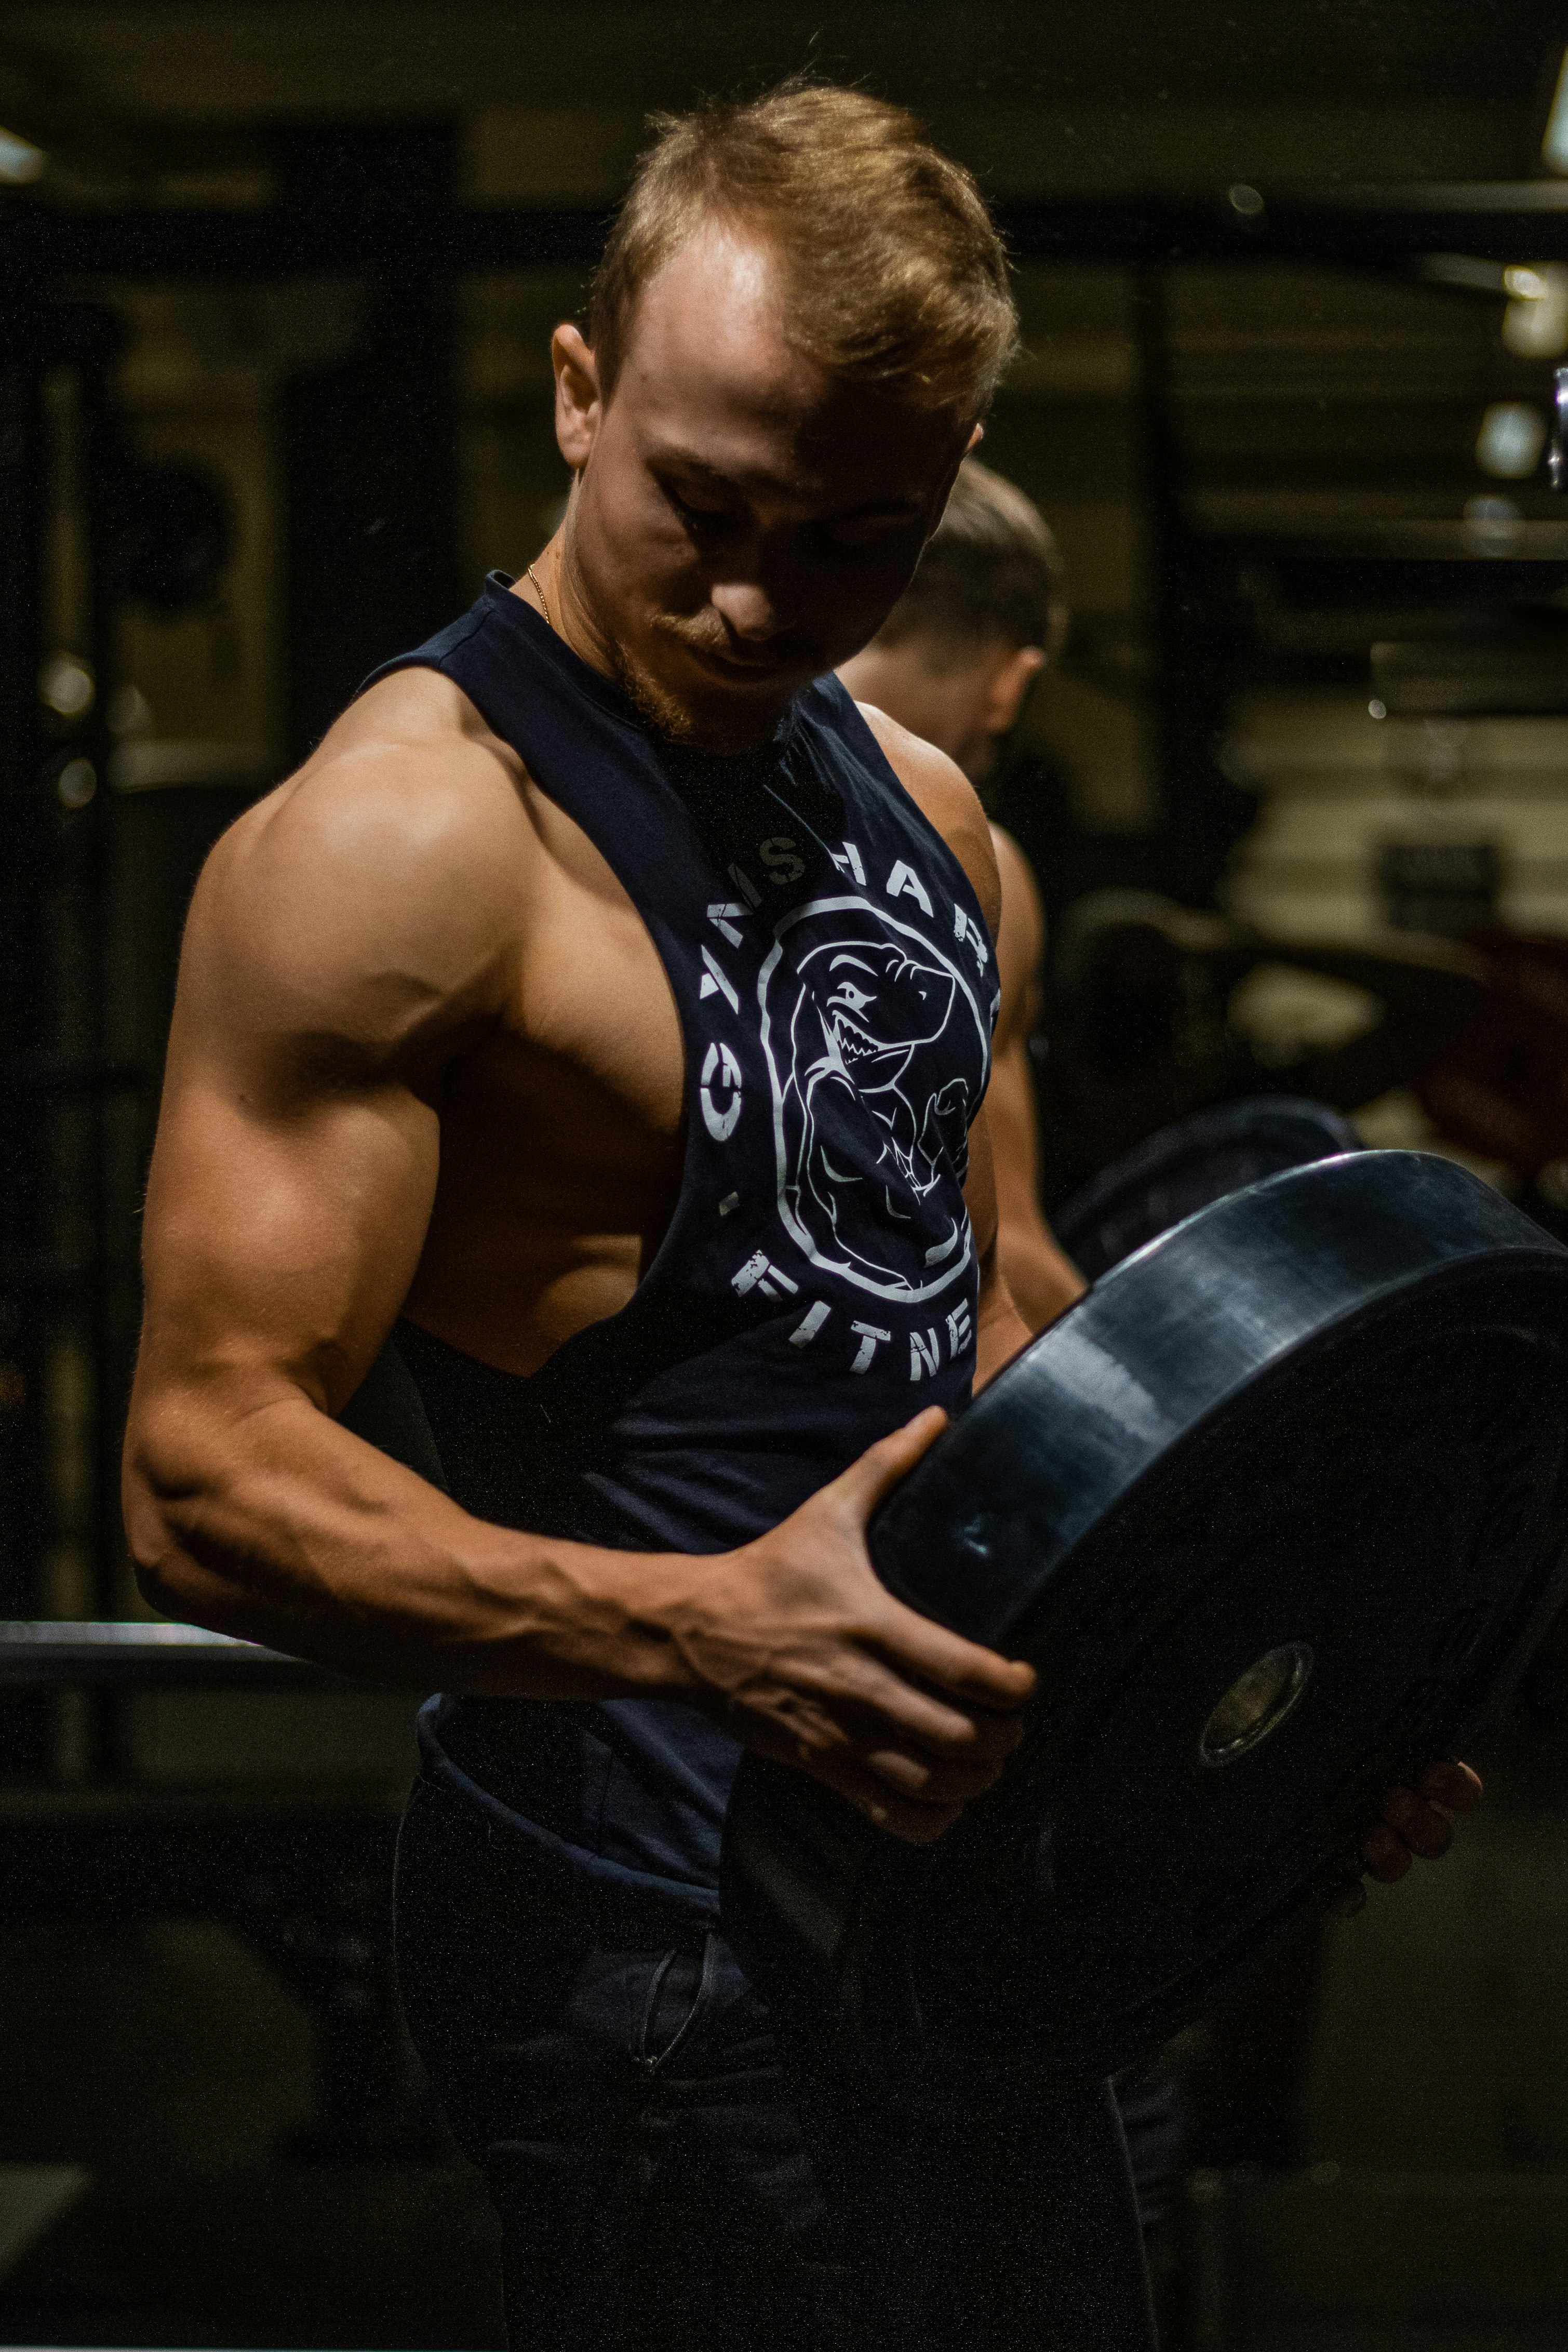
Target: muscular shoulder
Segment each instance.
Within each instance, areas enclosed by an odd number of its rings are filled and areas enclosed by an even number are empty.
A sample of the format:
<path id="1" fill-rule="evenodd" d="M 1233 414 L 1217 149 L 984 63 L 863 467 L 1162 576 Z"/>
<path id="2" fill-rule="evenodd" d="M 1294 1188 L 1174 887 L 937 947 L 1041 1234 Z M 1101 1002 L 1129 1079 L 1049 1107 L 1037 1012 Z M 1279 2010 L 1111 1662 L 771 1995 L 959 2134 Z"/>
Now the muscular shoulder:
<path id="1" fill-rule="evenodd" d="M 1001 919 L 1001 892 L 988 823 L 973 787 L 954 761 L 886 716 L 873 705 L 857 705 L 902 784 L 958 858 L 976 893 L 994 940 Z"/>
<path id="2" fill-rule="evenodd" d="M 376 686 L 337 723 L 305 768 L 241 818 L 212 853 L 193 900 L 180 983 L 185 1013 L 222 1011 L 225 1027 L 320 1039 L 374 1060 L 394 1059 L 425 1037 L 483 1017 L 503 1003 L 518 938 L 533 840 L 515 768 L 458 691 L 436 673 L 413 670 Z"/>

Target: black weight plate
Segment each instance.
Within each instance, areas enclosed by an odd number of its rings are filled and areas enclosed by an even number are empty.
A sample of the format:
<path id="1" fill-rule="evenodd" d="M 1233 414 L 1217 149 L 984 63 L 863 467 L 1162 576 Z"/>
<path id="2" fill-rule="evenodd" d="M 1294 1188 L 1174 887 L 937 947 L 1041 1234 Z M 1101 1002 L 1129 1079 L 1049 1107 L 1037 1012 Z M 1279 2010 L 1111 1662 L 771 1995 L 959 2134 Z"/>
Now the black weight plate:
<path id="1" fill-rule="evenodd" d="M 1563 1595 L 1568 1539 L 1568 1253 L 1462 1169 L 1427 1154 L 1362 1153 L 1289 1171 L 1216 1203 L 1123 1263 L 987 1389 L 877 1515 L 869 1542 L 880 1575 L 913 1606 L 1037 1666 L 1030 1738 L 1000 1789 L 929 1853 L 900 1846 L 801 1775 L 747 1759 L 730 1807 L 724 1892 L 727 1925 L 747 1965 L 773 1997 L 863 2018 L 894 1964 L 925 2006 L 1002 1999 L 1052 2059 L 1106 2070 L 1131 2061 L 1202 2009 L 1332 1892 L 1381 1790 L 1463 1738 L 1521 1670 Z"/>
<path id="2" fill-rule="evenodd" d="M 1358 1150 L 1359 1139 L 1350 1122 L 1328 1107 L 1293 1096 L 1249 1097 L 1205 1110 L 1156 1131 L 1051 1211 L 1051 1227 L 1059 1243 L 1090 1282 L 1180 1220 L 1232 1192 L 1298 1165 Z"/>

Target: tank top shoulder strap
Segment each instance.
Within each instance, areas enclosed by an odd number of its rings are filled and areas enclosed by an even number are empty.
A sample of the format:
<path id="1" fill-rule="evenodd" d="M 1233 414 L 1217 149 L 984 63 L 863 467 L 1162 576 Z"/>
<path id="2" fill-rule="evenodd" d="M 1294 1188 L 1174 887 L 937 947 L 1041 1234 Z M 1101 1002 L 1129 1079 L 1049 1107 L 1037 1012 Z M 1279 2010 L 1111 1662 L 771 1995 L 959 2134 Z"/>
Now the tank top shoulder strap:
<path id="1" fill-rule="evenodd" d="M 691 839 L 689 820 L 628 699 L 614 684 L 580 658 L 530 605 L 512 593 L 511 576 L 494 571 L 470 612 L 423 645 L 383 664 L 366 679 L 361 691 L 410 667 L 436 668 L 460 688 L 496 735 L 516 751 L 539 788 L 570 815 L 600 847 L 636 901 L 646 900 L 647 887 L 633 887 L 633 877 L 646 875 L 650 857 L 657 872 Z M 629 770 L 644 789 L 627 792 Z"/>
<path id="2" fill-rule="evenodd" d="M 690 901 L 701 924 L 717 877 L 735 874 L 747 822 L 771 886 L 812 887 L 814 875 L 835 868 L 846 881 L 892 898 L 904 898 L 930 919 L 945 898 L 947 927 L 978 953 L 987 934 L 975 894 L 955 854 L 902 783 L 846 688 L 830 674 L 799 694 L 771 747 L 757 756 L 770 818 L 758 829 L 747 814 L 756 793 L 735 790 L 747 761 L 708 760 L 654 740 L 624 692 L 577 655 L 513 589 L 511 576 L 496 571 L 469 612 L 422 646 L 381 666 L 364 687 L 412 667 L 430 667 L 453 678 L 496 734 L 516 751 L 536 782 L 594 841 L 661 941 Z M 781 800 L 766 779 L 795 787 Z"/>

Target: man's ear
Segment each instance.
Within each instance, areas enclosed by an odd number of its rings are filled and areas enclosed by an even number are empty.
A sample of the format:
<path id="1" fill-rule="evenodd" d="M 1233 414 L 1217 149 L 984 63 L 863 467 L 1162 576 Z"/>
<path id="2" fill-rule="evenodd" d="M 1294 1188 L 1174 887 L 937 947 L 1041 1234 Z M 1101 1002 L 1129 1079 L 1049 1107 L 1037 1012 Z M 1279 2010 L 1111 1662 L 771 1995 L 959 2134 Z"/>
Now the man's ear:
<path id="1" fill-rule="evenodd" d="M 983 725 L 987 734 L 998 738 L 1009 732 L 1018 719 L 1029 687 L 1048 663 L 1043 648 L 1030 646 L 1009 649 L 998 657 L 988 686 Z"/>
<path id="2" fill-rule="evenodd" d="M 575 476 L 586 465 L 603 414 L 600 381 L 593 352 L 575 324 L 559 325 L 552 335 L 551 355 L 556 384 L 555 417 L 558 444 L 563 458 Z"/>

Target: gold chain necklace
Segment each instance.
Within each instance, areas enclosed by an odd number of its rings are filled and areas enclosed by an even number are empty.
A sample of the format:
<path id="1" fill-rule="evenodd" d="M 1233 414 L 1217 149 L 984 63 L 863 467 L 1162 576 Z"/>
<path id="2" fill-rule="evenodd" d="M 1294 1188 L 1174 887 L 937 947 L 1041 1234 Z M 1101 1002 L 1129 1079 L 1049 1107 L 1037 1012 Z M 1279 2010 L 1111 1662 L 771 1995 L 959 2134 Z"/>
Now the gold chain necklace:
<path id="1" fill-rule="evenodd" d="M 547 627 L 554 628 L 549 604 L 545 593 L 535 571 L 533 564 L 529 563 L 526 568 L 527 575 L 534 586 L 538 596 Z"/>

